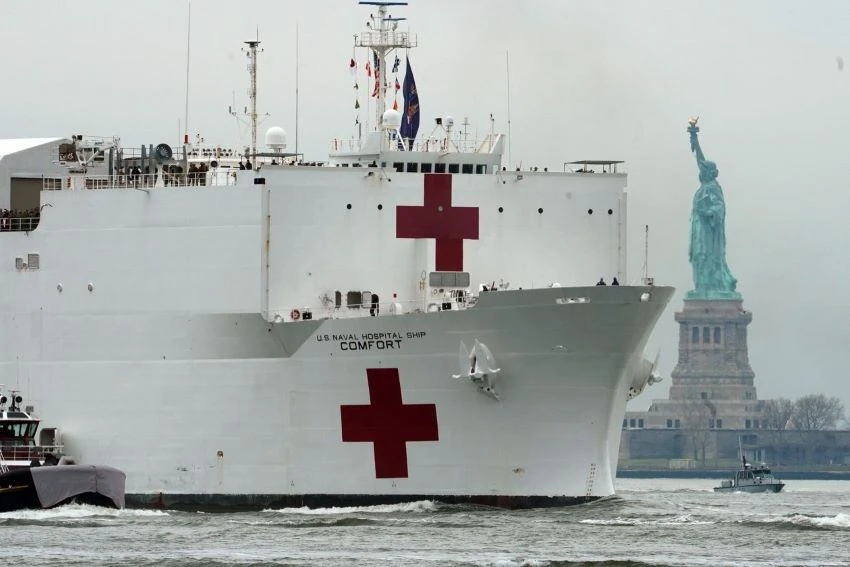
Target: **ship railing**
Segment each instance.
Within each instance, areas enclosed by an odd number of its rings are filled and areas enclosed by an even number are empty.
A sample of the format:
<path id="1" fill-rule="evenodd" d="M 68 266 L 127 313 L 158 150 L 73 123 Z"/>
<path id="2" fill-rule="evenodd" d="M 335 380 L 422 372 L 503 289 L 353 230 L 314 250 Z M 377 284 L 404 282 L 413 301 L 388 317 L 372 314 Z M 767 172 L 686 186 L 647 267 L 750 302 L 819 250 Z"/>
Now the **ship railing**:
<path id="1" fill-rule="evenodd" d="M 408 48 L 417 47 L 417 35 L 409 32 L 388 29 L 384 30 L 373 30 L 361 32 L 358 41 L 358 46 L 363 47 Z"/>
<path id="2" fill-rule="evenodd" d="M 40 221 L 40 215 L 38 214 L 27 216 L 20 216 L 0 217 L 0 232 L 29 232 L 35 230 Z"/>
<path id="3" fill-rule="evenodd" d="M 315 308 L 306 307 L 293 309 L 289 313 L 289 320 L 295 320 L 303 318 L 305 313 L 309 313 L 308 317 L 315 319 L 349 319 L 371 317 L 395 316 L 422 313 L 434 313 L 444 311 L 461 311 L 473 307 L 477 301 L 477 297 L 468 295 L 460 300 L 453 298 L 432 297 L 427 299 L 420 299 L 401 301 L 355 303 L 336 306 L 332 304 Z M 274 319 L 283 321 L 282 314 Z"/>
<path id="4" fill-rule="evenodd" d="M 139 174 L 91 175 L 64 178 L 66 179 L 48 178 L 43 179 L 43 190 L 48 191 L 75 189 L 97 190 L 102 189 L 144 189 L 166 187 L 193 187 L 216 186 L 231 186 L 236 184 L 237 172 L 233 170 L 216 171 L 203 172 Z"/>
<path id="5" fill-rule="evenodd" d="M 479 150 L 488 144 L 489 136 L 482 140 L 472 137 L 461 136 L 456 138 L 436 137 L 430 136 L 415 139 L 409 151 L 432 153 L 486 153 Z M 362 151 L 364 140 L 357 138 L 345 138 L 341 139 L 333 139 L 330 143 L 330 150 L 331 154 L 344 153 L 358 153 Z M 394 149 L 390 140 L 385 140 L 385 151 Z"/>
<path id="6" fill-rule="evenodd" d="M 47 454 L 51 453 L 59 455 L 65 447 L 62 445 L 12 445 L 4 444 L 2 447 L 2 453 L 6 461 L 25 461 L 29 462 L 35 459 L 41 460 Z"/>

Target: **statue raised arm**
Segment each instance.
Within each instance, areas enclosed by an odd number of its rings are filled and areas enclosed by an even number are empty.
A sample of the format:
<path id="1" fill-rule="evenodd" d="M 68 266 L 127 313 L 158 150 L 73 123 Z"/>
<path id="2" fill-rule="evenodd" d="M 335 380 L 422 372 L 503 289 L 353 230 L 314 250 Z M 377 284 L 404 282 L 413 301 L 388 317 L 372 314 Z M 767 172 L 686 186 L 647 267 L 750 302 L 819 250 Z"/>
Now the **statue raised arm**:
<path id="1" fill-rule="evenodd" d="M 697 124 L 699 116 L 689 118 L 689 124 L 688 131 L 690 135 L 691 151 L 695 153 L 698 166 L 701 166 L 702 163 L 706 161 L 700 146 L 697 135 L 699 131 Z"/>
<path id="2" fill-rule="evenodd" d="M 717 180 L 718 170 L 714 162 L 706 160 L 699 143 L 698 136 L 699 129 L 696 125 L 698 118 L 690 118 L 688 130 L 690 137 L 691 151 L 695 153 L 699 172 L 700 187 L 694 195 L 691 217 L 691 237 L 689 251 L 689 261 L 691 262 L 695 289 L 688 292 L 687 297 L 694 299 L 737 299 L 741 296 L 735 289 L 737 283 L 726 264 L 725 251 L 726 246 L 725 227 L 725 203 L 722 190 Z"/>

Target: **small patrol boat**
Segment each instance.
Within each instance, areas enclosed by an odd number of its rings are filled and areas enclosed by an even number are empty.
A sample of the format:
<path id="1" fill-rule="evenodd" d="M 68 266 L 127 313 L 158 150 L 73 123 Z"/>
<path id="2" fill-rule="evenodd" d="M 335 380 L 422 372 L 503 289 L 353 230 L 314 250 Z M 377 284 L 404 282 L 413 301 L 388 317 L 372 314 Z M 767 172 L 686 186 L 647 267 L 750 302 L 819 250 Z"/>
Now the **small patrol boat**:
<path id="1" fill-rule="evenodd" d="M 780 492 L 785 485 L 781 480 L 775 477 L 770 469 L 763 463 L 756 467 L 747 462 L 746 457 L 742 455 L 742 468 L 738 470 L 733 478 L 721 481 L 721 486 L 713 488 L 715 492 L 747 492 L 752 493 L 767 492 L 771 492 L 775 493 Z"/>
<path id="2" fill-rule="evenodd" d="M 35 437 L 40 421 L 33 414 L 33 408 L 20 406 L 23 400 L 18 391 L 12 390 L 8 397 L 0 390 L 0 513 L 22 509 L 46 509 L 72 502 L 122 509 L 125 503 L 125 473 L 115 468 L 101 465 L 77 465 L 73 458 L 63 454 L 58 429 L 50 428 L 41 430 L 42 443 L 36 444 Z"/>

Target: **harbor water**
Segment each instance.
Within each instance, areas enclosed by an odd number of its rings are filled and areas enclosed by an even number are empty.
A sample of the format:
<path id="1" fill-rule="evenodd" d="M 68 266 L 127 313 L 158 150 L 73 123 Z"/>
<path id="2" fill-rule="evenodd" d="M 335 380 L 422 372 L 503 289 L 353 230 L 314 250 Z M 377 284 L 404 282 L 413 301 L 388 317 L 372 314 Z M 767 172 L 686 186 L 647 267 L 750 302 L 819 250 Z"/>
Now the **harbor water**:
<path id="1" fill-rule="evenodd" d="M 7 565 L 120 566 L 366 566 L 370 565 L 499 566 L 757 566 L 850 566 L 850 481 L 793 481 L 779 494 L 716 494 L 711 490 L 716 481 L 708 479 L 619 479 L 618 497 L 588 505 L 557 509 L 510 511 L 469 506 L 448 506 L 426 501 L 402 505 L 333 509 L 296 509 L 214 514 L 163 510 L 111 510 L 74 505 L 43 511 L 22 511 L 0 514 L 0 563 Z"/>

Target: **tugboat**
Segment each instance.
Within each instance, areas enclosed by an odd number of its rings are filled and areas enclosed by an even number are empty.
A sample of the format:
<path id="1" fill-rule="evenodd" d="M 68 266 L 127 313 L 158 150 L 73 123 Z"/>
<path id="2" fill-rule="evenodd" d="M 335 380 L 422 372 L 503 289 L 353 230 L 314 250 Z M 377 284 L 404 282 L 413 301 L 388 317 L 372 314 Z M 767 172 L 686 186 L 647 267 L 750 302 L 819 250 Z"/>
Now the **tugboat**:
<path id="1" fill-rule="evenodd" d="M 32 406 L 22 407 L 23 398 L 17 390 L 11 390 L 7 398 L 0 385 L 0 512 L 29 508 L 38 509 L 47 509 L 71 502 L 76 502 L 120 509 L 124 507 L 125 473 L 112 467 L 97 465 L 78 465 L 73 458 L 63 454 L 58 430 L 54 428 L 41 430 L 42 444 L 36 444 L 35 437 L 40 421 L 34 416 Z"/>
<path id="2" fill-rule="evenodd" d="M 714 487 L 714 492 L 746 492 L 750 493 L 769 492 L 776 493 L 780 492 L 785 485 L 781 480 L 773 476 L 772 471 L 763 463 L 754 468 L 747 462 L 746 457 L 742 455 L 742 468 L 738 470 L 732 479 L 722 481 L 720 487 Z"/>

